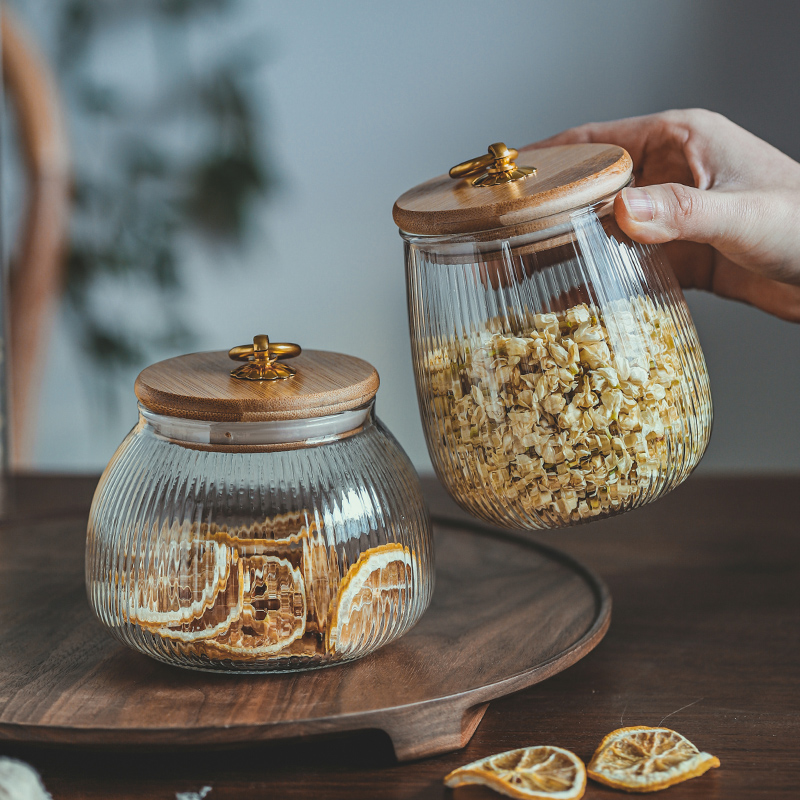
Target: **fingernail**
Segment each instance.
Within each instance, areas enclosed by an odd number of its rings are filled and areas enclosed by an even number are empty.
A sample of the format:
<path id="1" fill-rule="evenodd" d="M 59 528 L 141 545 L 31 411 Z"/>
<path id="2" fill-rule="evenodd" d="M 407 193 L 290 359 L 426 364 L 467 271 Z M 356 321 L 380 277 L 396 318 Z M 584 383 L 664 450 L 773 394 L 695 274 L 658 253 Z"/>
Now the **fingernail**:
<path id="1" fill-rule="evenodd" d="M 653 220 L 655 215 L 655 207 L 652 198 L 648 192 L 640 188 L 627 188 L 622 191 L 623 201 L 627 209 L 630 216 L 635 220 L 641 222 L 648 222 Z"/>

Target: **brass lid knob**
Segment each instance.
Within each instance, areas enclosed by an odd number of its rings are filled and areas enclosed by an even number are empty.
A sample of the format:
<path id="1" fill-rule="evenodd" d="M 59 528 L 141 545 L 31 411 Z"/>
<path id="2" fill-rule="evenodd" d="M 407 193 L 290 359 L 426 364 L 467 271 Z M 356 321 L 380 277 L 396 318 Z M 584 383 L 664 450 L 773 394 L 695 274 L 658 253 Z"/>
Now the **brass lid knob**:
<path id="1" fill-rule="evenodd" d="M 504 143 L 499 142 L 489 146 L 487 154 L 461 163 L 450 169 L 449 174 L 451 178 L 457 179 L 480 173 L 478 177 L 472 181 L 472 186 L 492 186 L 521 180 L 536 172 L 536 167 L 517 167 L 514 161 L 518 155 L 518 150 L 507 147 Z"/>
<path id="2" fill-rule="evenodd" d="M 231 376 L 237 379 L 255 381 L 271 381 L 291 378 L 296 374 L 296 370 L 285 365 L 277 363 L 278 359 L 297 357 L 302 351 L 299 345 L 291 343 L 270 343 L 268 336 L 264 335 L 258 335 L 254 337 L 252 345 L 243 345 L 232 348 L 228 354 L 231 359 L 247 362 L 231 371 Z"/>

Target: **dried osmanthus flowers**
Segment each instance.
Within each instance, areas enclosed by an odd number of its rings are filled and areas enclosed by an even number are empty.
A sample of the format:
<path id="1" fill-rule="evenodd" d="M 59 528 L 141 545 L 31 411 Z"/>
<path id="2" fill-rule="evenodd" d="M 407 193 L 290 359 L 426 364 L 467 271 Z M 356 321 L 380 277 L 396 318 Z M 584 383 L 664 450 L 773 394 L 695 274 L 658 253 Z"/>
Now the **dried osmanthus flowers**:
<path id="1" fill-rule="evenodd" d="M 666 434 L 671 431 L 672 443 L 684 440 L 682 419 L 694 412 L 684 406 L 680 385 L 684 380 L 677 330 L 671 316 L 657 307 L 648 297 L 615 302 L 602 311 L 582 303 L 559 313 L 536 314 L 513 326 L 519 335 L 497 332 L 501 324 L 493 320 L 472 350 L 460 350 L 457 344 L 428 352 L 427 367 L 443 445 L 455 450 L 461 470 L 470 483 L 489 485 L 498 496 L 521 507 L 524 512 L 561 524 L 599 515 L 635 501 L 667 465 L 670 452 Z"/>

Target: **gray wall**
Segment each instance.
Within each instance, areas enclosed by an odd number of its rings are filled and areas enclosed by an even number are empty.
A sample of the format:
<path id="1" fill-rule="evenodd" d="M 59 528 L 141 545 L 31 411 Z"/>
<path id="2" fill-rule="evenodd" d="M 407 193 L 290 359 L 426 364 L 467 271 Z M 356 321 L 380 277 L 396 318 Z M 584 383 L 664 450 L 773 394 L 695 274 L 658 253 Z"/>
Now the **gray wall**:
<path id="1" fill-rule="evenodd" d="M 237 23 L 210 42 L 195 42 L 197 53 L 249 29 L 266 33 L 272 54 L 257 80 L 264 99 L 265 128 L 283 187 L 259 218 L 259 236 L 244 264 L 198 247 L 192 252 L 192 287 L 183 304 L 201 332 L 192 349 L 221 349 L 247 341 L 257 332 L 308 346 L 357 354 L 376 365 L 383 379 L 377 409 L 422 472 L 430 469 L 416 406 L 408 342 L 401 243 L 391 218 L 392 203 L 404 190 L 501 140 L 519 146 L 580 122 L 653 112 L 670 107 L 704 106 L 720 111 L 799 159 L 798 100 L 800 4 L 792 2 L 640 2 L 632 0 L 549 0 L 545 2 L 253 2 Z M 693 293 L 688 296 L 711 372 L 716 418 L 712 441 L 701 470 L 794 470 L 800 468 L 800 424 L 795 406 L 800 392 L 800 328 L 740 305 Z M 43 391 L 36 465 L 43 468 L 100 469 L 136 418 L 131 375 L 121 376 L 119 405 L 107 407 L 61 319 L 55 338 Z"/>

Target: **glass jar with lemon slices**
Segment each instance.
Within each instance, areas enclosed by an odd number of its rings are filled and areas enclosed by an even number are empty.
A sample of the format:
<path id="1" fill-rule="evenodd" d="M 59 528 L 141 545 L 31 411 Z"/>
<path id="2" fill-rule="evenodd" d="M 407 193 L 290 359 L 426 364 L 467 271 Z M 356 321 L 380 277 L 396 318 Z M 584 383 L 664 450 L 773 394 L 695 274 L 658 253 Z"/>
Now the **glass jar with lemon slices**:
<path id="1" fill-rule="evenodd" d="M 259 335 L 252 345 L 173 358 L 146 368 L 136 381 L 140 420 L 113 456 L 96 489 L 88 526 L 86 561 L 87 594 L 96 615 L 115 637 L 137 650 L 171 664 L 203 670 L 264 672 L 313 668 L 358 658 L 402 635 L 418 620 L 430 602 L 434 578 L 431 530 L 416 474 L 403 449 L 375 416 L 374 403 L 379 381 L 375 368 L 358 358 L 271 342 Z"/>

